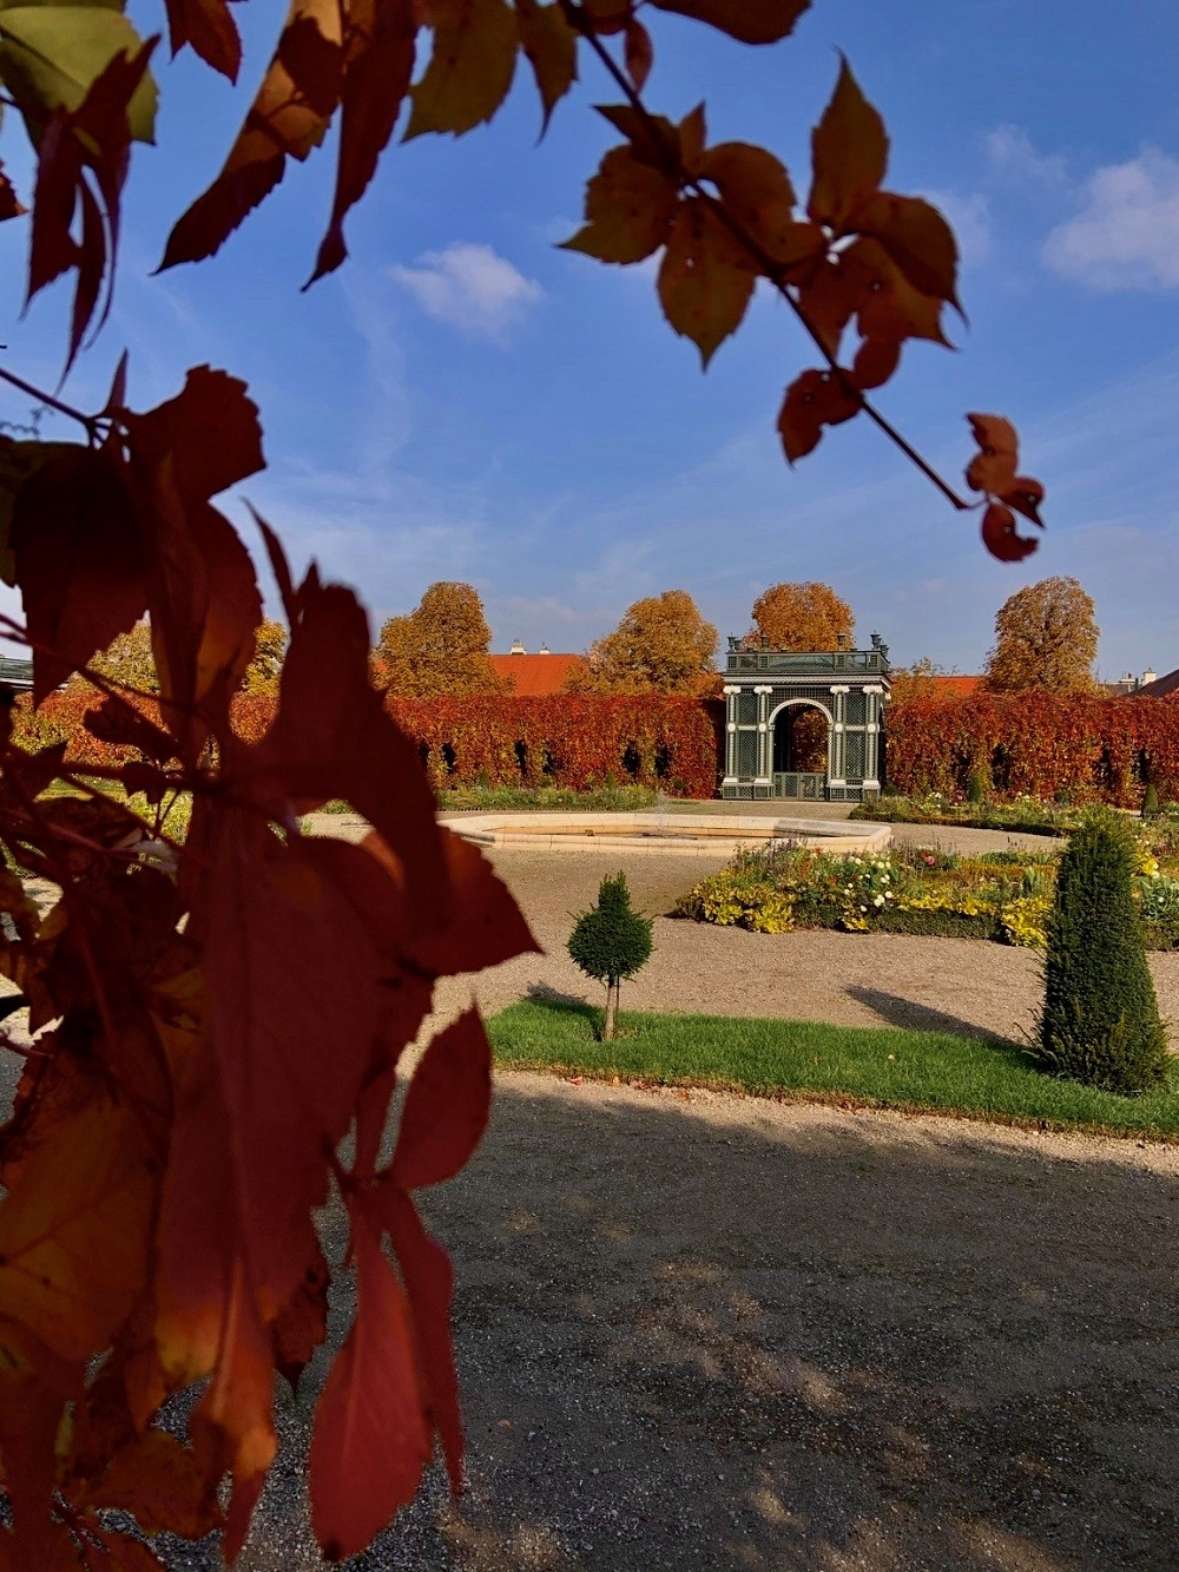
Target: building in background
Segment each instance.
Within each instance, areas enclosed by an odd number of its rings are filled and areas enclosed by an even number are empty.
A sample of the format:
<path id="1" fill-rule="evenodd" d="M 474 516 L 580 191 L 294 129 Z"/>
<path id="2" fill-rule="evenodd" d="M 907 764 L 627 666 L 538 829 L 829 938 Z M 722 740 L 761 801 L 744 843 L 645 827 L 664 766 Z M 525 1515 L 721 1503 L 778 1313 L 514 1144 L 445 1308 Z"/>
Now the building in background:
<path id="1" fill-rule="evenodd" d="M 488 658 L 497 676 L 510 679 L 514 683 L 513 694 L 518 697 L 547 697 L 562 692 L 570 675 L 585 666 L 585 656 L 572 653 L 553 653 L 543 643 L 537 652 L 529 653 L 520 641 L 516 639 L 507 653 L 491 653 Z"/>

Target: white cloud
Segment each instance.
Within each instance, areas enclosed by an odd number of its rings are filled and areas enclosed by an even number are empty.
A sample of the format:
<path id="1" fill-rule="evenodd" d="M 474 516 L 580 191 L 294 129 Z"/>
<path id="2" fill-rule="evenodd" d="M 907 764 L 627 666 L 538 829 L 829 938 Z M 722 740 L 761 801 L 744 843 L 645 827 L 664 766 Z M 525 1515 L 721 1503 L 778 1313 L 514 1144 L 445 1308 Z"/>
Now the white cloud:
<path id="1" fill-rule="evenodd" d="M 982 193 L 962 194 L 940 189 L 926 189 L 921 194 L 941 211 L 950 224 L 957 238 L 961 260 L 966 265 L 979 265 L 990 257 L 992 246 L 992 217 L 988 198 Z"/>
<path id="2" fill-rule="evenodd" d="M 442 250 L 424 253 L 413 267 L 395 266 L 390 269 L 391 277 L 408 291 L 428 315 L 450 324 L 472 336 L 485 338 L 503 346 L 529 309 L 543 298 L 541 286 L 486 244 L 454 242 Z"/>
<path id="3" fill-rule="evenodd" d="M 1179 288 L 1179 161 L 1158 149 L 1146 146 L 1134 160 L 1098 168 L 1085 184 L 1082 210 L 1049 233 L 1043 249 L 1044 262 L 1058 273 L 1098 289 Z"/>
<path id="4" fill-rule="evenodd" d="M 1038 151 L 1024 129 L 1007 122 L 995 128 L 987 135 L 986 148 L 992 165 L 1005 173 L 1027 181 L 1053 186 L 1063 185 L 1067 178 L 1067 164 L 1063 156 L 1058 154 L 1045 154 Z"/>

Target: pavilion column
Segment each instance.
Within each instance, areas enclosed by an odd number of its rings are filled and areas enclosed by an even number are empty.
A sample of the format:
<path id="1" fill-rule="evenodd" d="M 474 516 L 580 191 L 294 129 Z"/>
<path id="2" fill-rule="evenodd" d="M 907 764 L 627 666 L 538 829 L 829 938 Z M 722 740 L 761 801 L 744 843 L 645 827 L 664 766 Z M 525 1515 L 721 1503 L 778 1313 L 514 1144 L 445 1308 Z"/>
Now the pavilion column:
<path id="1" fill-rule="evenodd" d="M 866 698 L 866 723 L 864 789 L 878 790 L 880 786 L 879 765 L 880 724 L 882 712 L 883 687 L 879 685 L 866 685 L 863 690 Z"/>
<path id="2" fill-rule="evenodd" d="M 773 692 L 772 685 L 759 685 L 754 688 L 757 699 L 757 772 L 755 785 L 771 786 L 772 750 L 772 735 L 768 727 L 769 699 Z"/>
<path id="3" fill-rule="evenodd" d="M 723 689 L 726 709 L 725 754 L 725 761 L 723 785 L 736 785 L 738 781 L 738 697 L 741 690 L 738 685 L 725 685 Z"/>
<path id="4" fill-rule="evenodd" d="M 848 685 L 831 685 L 830 690 L 832 698 L 832 723 L 829 729 L 828 744 L 828 785 L 840 786 L 846 783 L 846 698 L 850 690 Z"/>

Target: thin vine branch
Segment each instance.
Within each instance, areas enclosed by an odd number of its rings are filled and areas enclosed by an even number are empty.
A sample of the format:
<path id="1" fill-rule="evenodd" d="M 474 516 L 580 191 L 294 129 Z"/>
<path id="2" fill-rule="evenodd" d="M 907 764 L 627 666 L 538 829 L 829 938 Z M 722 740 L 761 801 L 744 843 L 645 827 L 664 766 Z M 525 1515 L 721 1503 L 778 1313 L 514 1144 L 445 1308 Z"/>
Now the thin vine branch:
<path id="1" fill-rule="evenodd" d="M 29 383 L 7 369 L 0 367 L 0 378 L 41 403 L 78 422 L 84 427 L 91 438 L 95 438 L 99 430 L 99 417 L 89 416 Z"/>
<path id="2" fill-rule="evenodd" d="M 751 254 L 761 271 L 786 303 L 846 393 L 957 511 L 969 511 L 973 505 L 964 499 L 852 382 L 784 281 L 780 266 L 724 205 L 698 178 L 688 174 L 677 164 L 674 173 L 679 184 L 703 200 L 733 236 Z M 667 149 L 641 96 L 595 31 L 589 18 L 573 0 L 561 0 L 562 10 L 571 26 L 584 38 L 640 118 L 652 144 L 663 162 L 667 159 Z"/>

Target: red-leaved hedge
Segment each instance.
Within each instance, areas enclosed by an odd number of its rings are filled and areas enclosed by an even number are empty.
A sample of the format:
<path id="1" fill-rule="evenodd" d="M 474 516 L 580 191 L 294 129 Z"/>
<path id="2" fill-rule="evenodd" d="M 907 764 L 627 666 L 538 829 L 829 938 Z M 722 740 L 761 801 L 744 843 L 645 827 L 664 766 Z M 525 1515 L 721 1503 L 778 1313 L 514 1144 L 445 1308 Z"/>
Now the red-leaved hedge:
<path id="1" fill-rule="evenodd" d="M 713 797 L 718 779 L 720 705 L 685 698 L 567 696 L 519 698 L 490 695 L 436 700 L 387 700 L 390 711 L 419 748 L 423 762 L 436 786 L 558 786 L 581 789 L 610 782 L 645 785 L 688 797 Z M 113 764 L 133 755 L 131 750 L 103 742 L 82 724 L 86 712 L 101 703 L 97 695 L 81 688 L 55 693 L 35 712 L 27 695 L 16 701 L 15 738 L 31 748 L 67 741 L 67 760 L 76 764 Z M 268 695 L 242 694 L 233 705 L 234 728 L 248 741 L 261 738 L 273 717 L 276 701 Z M 158 716 L 155 704 L 138 700 L 135 706 L 150 720 Z"/>
<path id="2" fill-rule="evenodd" d="M 1179 702 L 1142 698 L 1059 698 L 1037 693 L 998 695 L 982 693 L 952 702 L 918 699 L 889 706 L 886 731 L 886 777 L 893 790 L 917 796 L 930 790 L 963 797 L 976 771 L 994 797 L 1034 796 L 1138 806 L 1148 780 L 1166 797 L 1179 800 Z M 677 796 L 712 797 L 717 789 L 722 711 L 720 703 L 683 698 L 570 696 L 524 698 L 489 696 L 427 700 L 388 699 L 389 708 L 419 749 L 436 786 L 552 785 L 580 789 L 612 781 L 660 787 Z M 132 754 L 94 738 L 81 722 L 98 697 L 82 688 L 52 694 L 37 712 L 26 695 L 17 701 L 15 728 L 17 739 L 34 748 L 65 740 L 70 762 L 110 764 Z M 254 741 L 267 730 L 276 702 L 268 695 L 241 695 L 234 703 L 233 721 L 241 736 Z M 155 706 L 144 700 L 136 705 L 148 718 L 156 718 Z"/>
<path id="3" fill-rule="evenodd" d="M 979 694 L 951 703 L 918 699 L 888 707 L 886 737 L 886 773 L 890 787 L 907 796 L 937 790 L 949 796 L 964 796 L 975 771 L 995 798 L 1010 798 L 1023 794 L 1049 799 L 1063 797 L 1076 802 L 1102 800 L 1124 807 L 1139 806 L 1146 783 L 1153 781 L 1163 796 L 1179 798 L 1179 704 L 1151 698 L 1058 697 L 1027 691 L 1019 694 Z"/>

